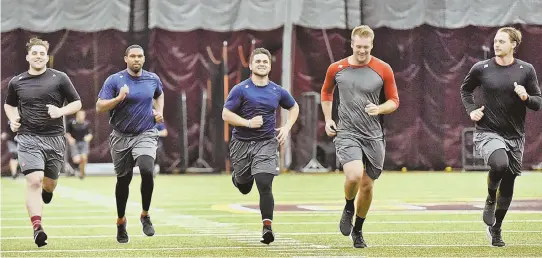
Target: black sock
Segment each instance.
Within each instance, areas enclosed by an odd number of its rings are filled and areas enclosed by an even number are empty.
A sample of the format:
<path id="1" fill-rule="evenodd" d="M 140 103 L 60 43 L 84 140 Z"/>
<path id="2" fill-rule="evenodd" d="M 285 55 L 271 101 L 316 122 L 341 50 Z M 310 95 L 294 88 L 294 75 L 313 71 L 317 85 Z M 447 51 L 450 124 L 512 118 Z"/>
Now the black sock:
<path id="1" fill-rule="evenodd" d="M 359 232 L 357 231 L 362 231 L 363 224 L 365 220 L 365 218 L 362 218 L 357 215 L 356 216 L 354 227 L 354 231 Z"/>
<path id="2" fill-rule="evenodd" d="M 261 212 L 262 220 L 273 220 L 274 202 L 274 198 L 272 192 L 272 183 L 274 176 L 273 174 L 261 173 L 254 176 L 259 193 L 260 197 L 260 201 L 259 203 Z"/>
<path id="3" fill-rule="evenodd" d="M 44 203 L 49 204 L 52 199 L 53 195 L 52 191 L 51 193 L 46 191 L 45 189 L 42 189 L 42 199 Z"/>
<path id="4" fill-rule="evenodd" d="M 349 200 L 345 198 L 346 202 L 345 209 L 349 211 L 352 211 L 352 213 L 355 209 L 354 203 L 355 197 L 353 199 Z"/>
<path id="5" fill-rule="evenodd" d="M 126 175 L 122 177 L 117 177 L 116 189 L 115 190 L 116 203 L 118 218 L 123 218 L 125 215 L 125 213 L 127 201 L 129 194 L 129 186 L 132 179 L 133 174 L 133 170 Z"/>
<path id="6" fill-rule="evenodd" d="M 506 214 L 508 210 L 509 209 L 497 209 L 495 213 L 496 221 L 495 225 L 492 227 L 497 228 L 501 228 L 502 224 L 503 221 Z"/>

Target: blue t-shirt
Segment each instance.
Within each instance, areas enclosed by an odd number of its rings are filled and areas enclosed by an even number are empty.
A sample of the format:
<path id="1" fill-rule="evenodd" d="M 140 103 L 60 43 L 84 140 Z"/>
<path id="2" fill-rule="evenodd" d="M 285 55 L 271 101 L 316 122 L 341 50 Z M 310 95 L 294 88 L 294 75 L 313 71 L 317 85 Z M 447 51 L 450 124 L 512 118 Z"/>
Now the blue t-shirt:
<path id="1" fill-rule="evenodd" d="M 229 110 L 245 119 L 249 119 L 261 115 L 263 119 L 263 125 L 259 128 L 250 128 L 242 126 L 235 126 L 233 130 L 233 137 L 242 141 L 258 141 L 271 139 L 275 137 L 276 119 L 276 111 L 279 105 L 283 108 L 289 109 L 295 105 L 295 101 L 291 94 L 275 83 L 270 81 L 266 86 L 256 86 L 251 79 L 247 79 L 232 88 L 226 101 L 223 107 Z"/>
<path id="2" fill-rule="evenodd" d="M 123 133 L 134 134 L 138 134 L 154 128 L 155 126 L 155 120 L 152 112 L 153 106 L 153 100 L 159 97 L 162 93 L 162 84 L 158 76 L 154 73 L 143 70 L 141 76 L 137 77 L 131 76 L 125 69 L 108 77 L 104 83 L 103 87 L 98 95 L 100 99 L 108 100 L 117 97 L 122 86 L 127 85 L 129 89 L 129 93 L 126 98 L 110 111 L 110 123 L 116 131 Z"/>

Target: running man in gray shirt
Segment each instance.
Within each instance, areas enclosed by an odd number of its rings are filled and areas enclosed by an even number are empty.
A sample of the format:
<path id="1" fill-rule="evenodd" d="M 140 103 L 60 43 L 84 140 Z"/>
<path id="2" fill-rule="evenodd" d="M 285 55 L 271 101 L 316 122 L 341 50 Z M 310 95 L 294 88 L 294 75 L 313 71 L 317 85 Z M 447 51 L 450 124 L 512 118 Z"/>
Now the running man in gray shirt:
<path id="1" fill-rule="evenodd" d="M 505 245 L 501 235 L 501 226 L 512 199 L 515 177 L 521 174 L 522 159 L 525 141 L 525 123 L 526 109 L 540 110 L 542 105 L 541 91 L 538 83 L 535 69 L 531 64 L 514 58 L 514 54 L 521 42 L 522 36 L 520 31 L 510 27 L 505 27 L 498 30 L 494 39 L 494 45 L 495 57 L 475 64 L 465 78 L 461 86 L 461 93 L 462 101 L 472 121 L 476 121 L 476 131 L 474 135 L 474 143 L 476 148 L 490 168 L 488 175 L 488 194 L 483 214 L 483 221 L 488 225 L 487 232 L 491 240 L 491 245 L 501 247 Z M 481 99 L 475 103 L 473 93 L 476 87 L 480 87 Z"/>
<path id="2" fill-rule="evenodd" d="M 38 247 L 46 245 L 47 236 L 42 228 L 41 221 L 43 203 L 49 203 L 52 198 L 59 174 L 64 164 L 65 142 L 64 133 L 63 116 L 72 114 L 81 109 L 82 105 L 79 96 L 69 78 L 65 73 L 45 67 L 49 59 L 48 54 L 49 42 L 36 38 L 32 38 L 27 44 L 27 52 L 26 59 L 29 63 L 29 70 L 11 79 L 9 83 L 4 108 L 10 123 L 11 131 L 18 132 L 16 139 L 18 146 L 18 157 L 22 172 L 26 178 L 26 205 L 34 231 L 34 241 Z M 66 100 L 69 104 L 62 106 Z"/>
<path id="3" fill-rule="evenodd" d="M 346 203 L 340 222 L 340 230 L 343 235 L 347 236 L 351 234 L 354 248 L 361 248 L 367 247 L 362 235 L 362 227 L 372 201 L 372 197 L 374 181 L 379 178 L 383 167 L 385 152 L 385 142 L 382 115 L 394 112 L 399 107 L 399 99 L 392 69 L 388 64 L 370 54 L 373 47 L 374 32 L 366 25 L 355 27 L 352 32 L 351 39 L 352 55 L 336 62 L 329 66 L 321 93 L 322 108 L 326 123 L 325 129 L 328 136 L 336 136 L 334 140 L 336 147 L 337 157 L 343 166 L 345 177 L 344 187 Z M 339 122 L 338 127 L 332 119 L 332 110 L 333 92 L 335 87 L 339 87 L 339 97 L 340 101 L 338 109 Z M 358 193 L 356 220 L 352 229 L 352 222 L 355 208 L 354 200 Z"/>

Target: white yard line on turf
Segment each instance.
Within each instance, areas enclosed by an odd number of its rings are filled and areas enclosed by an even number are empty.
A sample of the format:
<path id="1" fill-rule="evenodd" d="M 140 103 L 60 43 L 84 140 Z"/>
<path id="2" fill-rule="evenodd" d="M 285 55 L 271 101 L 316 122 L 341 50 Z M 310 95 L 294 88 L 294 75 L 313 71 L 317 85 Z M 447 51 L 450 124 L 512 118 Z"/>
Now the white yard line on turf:
<path id="1" fill-rule="evenodd" d="M 174 221 L 176 226 L 185 228 L 197 233 L 205 233 L 210 232 L 222 238 L 229 239 L 229 236 L 235 234 L 254 235 L 254 242 L 259 242 L 261 234 L 261 227 L 254 227 L 259 229 L 252 231 L 237 228 L 236 226 L 226 224 L 204 219 L 201 215 L 195 215 L 181 214 L 177 211 L 171 212 L 164 209 L 152 207 L 150 212 L 151 216 L 155 222 L 160 221 Z M 59 186 L 55 190 L 55 194 L 67 198 L 96 205 L 102 205 L 115 211 L 116 203 L 115 198 L 69 187 Z M 141 203 L 130 201 L 127 204 L 127 214 L 131 213 L 130 208 L 139 210 L 141 207 Z M 283 238 L 284 241 L 288 241 L 293 244 L 305 245 L 306 243 L 290 238 Z M 330 246 L 311 244 L 311 248 L 330 248 Z M 51 218 L 45 217 L 46 221 Z M 132 219 L 128 215 L 128 220 Z M 43 226 L 47 229 L 47 224 Z M 54 239 L 53 235 L 50 239 Z"/>
<path id="2" fill-rule="evenodd" d="M 225 237 L 231 240 L 243 242 L 246 240 L 254 243 L 254 239 L 259 237 L 260 235 L 256 233 L 225 233 L 203 233 L 159 234 L 154 235 L 154 237 L 206 237 L 208 236 Z M 367 235 L 392 235 L 415 234 L 485 234 L 486 230 L 464 230 L 462 231 L 393 231 L 371 232 L 362 232 Z M 316 235 L 340 235 L 340 232 L 287 232 L 283 233 L 276 233 L 276 237 L 285 236 L 293 236 Z M 49 239 L 67 239 L 90 238 L 114 238 L 115 235 L 77 235 L 75 236 L 50 236 Z M 504 233 L 542 233 L 542 230 L 508 230 Z M 33 236 L 17 236 L 15 237 L 0 237 L 1 240 L 33 239 Z M 292 243 L 288 238 L 283 238 L 279 241 L 284 242 Z M 137 234 L 129 237 L 145 237 L 147 236 Z M 308 245 L 305 243 L 297 243 L 300 245 Z"/>
<path id="3" fill-rule="evenodd" d="M 482 222 L 479 220 L 445 220 L 443 221 L 371 221 L 370 224 L 472 224 L 470 223 L 477 224 Z M 52 225 L 48 224 L 47 228 L 71 228 L 75 227 L 80 228 L 110 228 L 112 224 L 81 224 L 59 225 Z M 277 225 L 334 225 L 338 223 L 334 221 L 312 222 L 284 222 L 276 221 L 272 224 Z M 517 223 L 521 224 L 526 223 L 542 223 L 542 220 L 506 220 L 506 224 Z M 222 224 L 239 226 L 246 225 L 262 225 L 258 222 L 234 223 L 218 222 Z M 5 229 L 25 229 L 30 227 L 26 224 L 23 226 L 0 226 L 0 228 Z M 156 227 L 177 226 L 179 225 L 176 223 L 166 223 L 162 224 L 156 223 L 152 225 Z M 107 217 L 99 217 L 105 219 L 111 217 L 109 216 Z M 64 216 L 62 219 L 66 219 Z M 214 229 L 208 229 L 211 231 Z M 49 217 L 46 218 L 50 219 Z"/>
<path id="4" fill-rule="evenodd" d="M 214 247 L 211 246 L 207 247 L 194 247 L 162 248 L 118 248 L 96 249 L 63 249 L 53 250 L 49 249 L 29 250 L 18 250 L 0 251 L 1 254 L 12 253 L 47 253 L 88 252 L 117 252 L 148 251 L 192 251 L 219 250 L 241 250 L 245 249 L 277 251 L 284 252 L 290 252 L 300 250 L 296 249 L 282 248 L 278 246 L 262 246 L 258 247 L 236 246 Z M 447 245 L 443 244 L 439 245 L 421 244 L 408 245 L 408 244 L 400 245 L 391 244 L 389 245 L 370 245 L 369 248 L 388 247 L 406 247 L 421 248 L 419 247 L 428 248 L 451 247 L 490 247 L 486 244 L 469 244 L 463 245 L 453 244 Z M 516 246 L 541 247 L 542 244 L 508 244 L 507 247 Z M 328 251 L 335 251 L 341 249 L 333 249 L 322 249 L 317 252 Z M 334 246 L 340 248 L 346 248 L 351 247 L 351 245 Z M 315 252 L 314 248 L 305 250 Z"/>

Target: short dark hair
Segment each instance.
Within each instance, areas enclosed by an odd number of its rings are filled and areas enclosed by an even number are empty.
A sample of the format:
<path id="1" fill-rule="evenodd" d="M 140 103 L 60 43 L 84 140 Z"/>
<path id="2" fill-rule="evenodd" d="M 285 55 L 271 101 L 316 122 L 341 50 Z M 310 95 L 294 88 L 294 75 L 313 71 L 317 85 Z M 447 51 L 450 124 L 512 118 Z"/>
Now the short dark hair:
<path id="1" fill-rule="evenodd" d="M 138 48 L 142 50 L 143 51 L 144 51 L 142 46 L 135 44 L 128 46 L 126 50 L 125 51 L 125 56 L 128 56 L 128 54 L 131 49 L 135 49 Z"/>
<path id="2" fill-rule="evenodd" d="M 272 57 L 270 51 L 264 48 L 257 48 L 252 51 L 249 62 L 251 63 L 253 59 L 254 56 L 258 54 L 264 54 L 268 56 L 270 63 L 272 59 Z"/>

